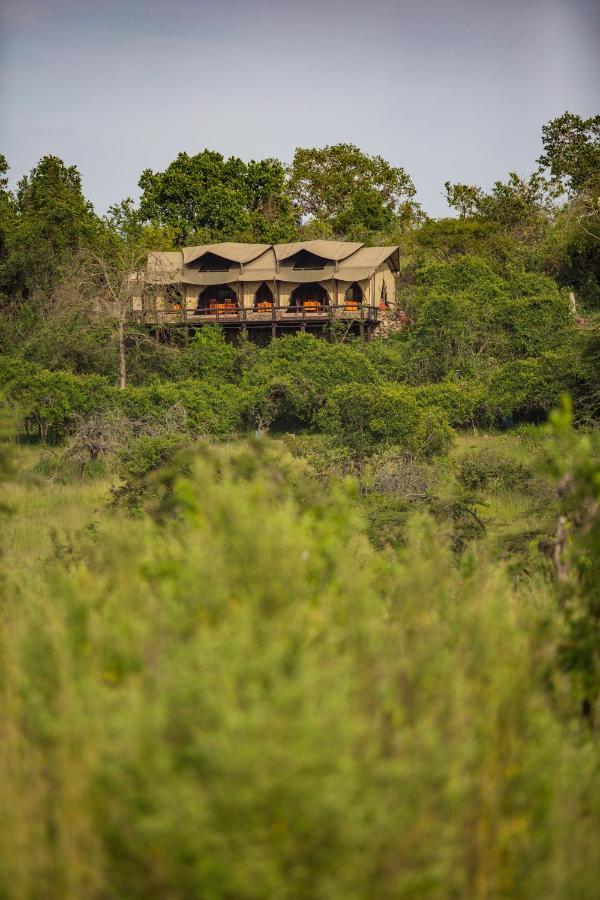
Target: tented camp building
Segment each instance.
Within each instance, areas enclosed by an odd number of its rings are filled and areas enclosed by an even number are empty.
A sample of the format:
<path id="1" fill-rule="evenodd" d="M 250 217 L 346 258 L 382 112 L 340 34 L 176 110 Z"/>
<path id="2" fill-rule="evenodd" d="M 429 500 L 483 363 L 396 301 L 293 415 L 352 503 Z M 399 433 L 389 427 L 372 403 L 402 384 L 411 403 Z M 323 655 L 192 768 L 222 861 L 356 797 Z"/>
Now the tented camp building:
<path id="1" fill-rule="evenodd" d="M 335 319 L 346 321 L 356 332 L 368 337 L 378 323 L 383 313 L 394 304 L 399 263 L 398 246 L 367 247 L 357 242 L 314 240 L 293 243 L 270 245 L 229 242 L 184 248 L 170 252 L 154 252 L 149 254 L 145 273 L 141 273 L 133 296 L 133 311 L 142 323 L 153 325 L 184 324 L 195 326 L 217 322 L 228 329 L 268 330 L 272 336 L 293 330 L 321 330 Z"/>

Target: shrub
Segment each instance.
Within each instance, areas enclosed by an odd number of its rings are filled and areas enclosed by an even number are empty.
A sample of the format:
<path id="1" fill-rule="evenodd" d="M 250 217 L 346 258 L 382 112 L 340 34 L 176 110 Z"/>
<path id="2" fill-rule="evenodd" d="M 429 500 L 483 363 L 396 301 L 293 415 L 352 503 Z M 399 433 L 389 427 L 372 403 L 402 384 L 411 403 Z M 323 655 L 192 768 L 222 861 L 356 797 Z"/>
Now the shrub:
<path id="1" fill-rule="evenodd" d="M 474 258 L 462 257 L 445 264 L 439 263 L 425 267 L 416 274 L 417 289 L 414 326 L 406 333 L 405 340 L 412 350 L 411 366 L 411 380 L 438 381 L 452 374 L 480 378 L 491 364 L 496 365 L 519 359 L 534 358 L 542 354 L 561 352 L 574 341 L 576 329 L 566 296 L 560 292 L 555 282 L 544 276 L 524 273 L 503 278 L 494 273 L 485 261 Z"/>
<path id="2" fill-rule="evenodd" d="M 503 455 L 492 449 L 484 448 L 468 452 L 460 459 L 457 472 L 457 480 L 467 491 L 481 491 L 489 488 L 527 491 L 534 479 L 532 471 L 522 464 Z"/>
<path id="3" fill-rule="evenodd" d="M 443 410 L 447 417 L 450 425 L 457 427 L 471 425 L 476 421 L 479 416 L 484 396 L 484 391 L 481 385 L 472 381 L 463 381 L 458 383 L 448 382 L 442 382 L 424 385 L 415 388 L 415 395 L 422 408 L 434 407 Z"/>
<path id="4" fill-rule="evenodd" d="M 184 446 L 184 438 L 179 435 L 164 435 L 160 436 L 142 436 L 118 453 L 116 471 L 121 483 L 112 490 L 112 505 L 124 505 L 132 512 L 140 510 L 144 501 L 148 501 L 153 485 L 151 476 L 167 464 L 172 462 L 179 453 L 180 461 L 178 470 L 181 474 L 189 472 L 189 465 L 180 452 Z"/>
<path id="5" fill-rule="evenodd" d="M 506 363 L 493 371 L 489 379 L 487 407 L 491 420 L 499 421 L 504 417 L 511 417 L 523 421 L 543 421 L 549 412 L 560 400 L 561 394 L 576 382 L 578 371 L 578 361 L 571 348 L 567 347 L 563 350 L 544 353 L 537 358 L 514 360 Z"/>
<path id="6" fill-rule="evenodd" d="M 394 445 L 414 455 L 431 456 L 444 451 L 449 446 L 452 434 L 443 411 L 433 407 L 422 409 L 413 389 L 398 385 L 371 385 L 350 384 L 334 388 L 319 419 L 320 426 L 328 433 L 336 436 L 344 444 L 359 453 L 370 453 L 380 444 Z"/>
<path id="7" fill-rule="evenodd" d="M 332 344 L 308 334 L 298 334 L 272 342 L 261 354 L 258 361 L 244 376 L 242 384 L 253 392 L 263 392 L 264 396 L 280 396 L 282 401 L 277 408 L 274 424 L 284 427 L 305 427 L 311 425 L 317 412 L 325 404 L 330 393 L 338 386 L 351 383 L 372 384 L 380 381 L 375 368 L 358 346 L 343 344 Z"/>
<path id="8" fill-rule="evenodd" d="M 407 535 L 407 524 L 411 508 L 411 504 L 400 496 L 394 494 L 370 492 L 362 499 L 362 507 L 367 519 L 367 533 L 371 541 L 376 548 L 381 549 L 388 547 L 398 547 L 405 543 Z"/>
<path id="9" fill-rule="evenodd" d="M 412 353 L 411 348 L 402 335 L 391 335 L 385 338 L 376 337 L 364 346 L 364 354 L 383 381 L 406 383 L 410 381 L 413 371 L 413 367 L 411 357 Z"/>
<path id="10" fill-rule="evenodd" d="M 188 348 L 181 355 L 178 361 L 178 369 L 185 378 L 197 378 L 216 384 L 235 381 L 239 374 L 238 352 L 235 346 L 226 340 L 223 330 L 219 325 L 206 325 L 194 332 Z"/>
<path id="11" fill-rule="evenodd" d="M 60 441 L 77 419 L 108 407 L 114 399 L 116 391 L 102 375 L 77 375 L 64 371 L 49 371 L 22 360 L 4 360 L 1 373 L 7 383 L 6 397 L 24 411 L 27 431 L 34 430 L 42 440 Z"/>
<path id="12" fill-rule="evenodd" d="M 240 427 L 243 404 L 243 394 L 239 388 L 231 384 L 217 386 L 208 382 L 186 380 L 178 383 L 156 382 L 140 387 L 129 387 L 119 392 L 116 399 L 119 409 L 132 420 L 139 419 L 149 423 L 162 423 L 170 409 L 181 408 L 185 411 L 187 429 L 202 434 L 228 434 Z"/>

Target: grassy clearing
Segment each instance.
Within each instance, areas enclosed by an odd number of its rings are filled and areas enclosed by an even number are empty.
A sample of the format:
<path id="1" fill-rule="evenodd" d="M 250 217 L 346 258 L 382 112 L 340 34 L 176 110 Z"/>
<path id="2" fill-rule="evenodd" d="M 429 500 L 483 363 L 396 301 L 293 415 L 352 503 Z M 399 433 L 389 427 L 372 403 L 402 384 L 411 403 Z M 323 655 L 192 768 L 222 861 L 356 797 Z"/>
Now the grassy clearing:
<path id="1" fill-rule="evenodd" d="M 59 539 L 78 532 L 87 526 L 96 513 L 101 515 L 106 503 L 112 478 L 108 475 L 88 480 L 75 479 L 66 484 L 39 474 L 38 469 L 41 460 L 48 456 L 48 452 L 38 447 L 25 445 L 19 447 L 19 461 L 21 477 L 18 483 L 10 483 L 2 487 L 5 501 L 15 512 L 4 524 L 3 551 L 6 565 L 16 574 L 28 575 L 33 568 L 37 568 L 52 553 L 55 535 Z"/>

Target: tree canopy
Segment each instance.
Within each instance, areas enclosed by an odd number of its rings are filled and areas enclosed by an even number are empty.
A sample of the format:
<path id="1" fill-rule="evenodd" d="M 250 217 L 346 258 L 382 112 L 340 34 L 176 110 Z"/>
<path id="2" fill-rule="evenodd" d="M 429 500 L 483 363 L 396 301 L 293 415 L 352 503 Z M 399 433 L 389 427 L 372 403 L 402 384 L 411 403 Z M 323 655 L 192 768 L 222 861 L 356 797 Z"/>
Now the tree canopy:
<path id="1" fill-rule="evenodd" d="M 35 289 L 52 290 L 67 259 L 83 247 L 92 245 L 101 239 L 102 223 L 83 193 L 80 174 L 76 166 L 68 166 L 56 156 L 44 156 L 30 173 L 19 181 L 14 202 L 2 200 L 12 218 L 12 226 L 7 238 L 6 257 L 2 279 L 6 292 L 30 294 Z"/>
<path id="2" fill-rule="evenodd" d="M 287 193 L 284 167 L 278 160 L 268 159 L 246 163 L 236 157 L 226 158 L 216 151 L 205 150 L 192 156 L 182 152 L 163 172 L 154 172 L 148 169 L 142 173 L 139 183 L 141 189 L 140 212 L 143 220 L 171 228 L 175 241 L 179 245 L 233 240 L 267 242 L 286 240 L 293 234 L 296 222 L 290 198 Z"/>
<path id="3" fill-rule="evenodd" d="M 548 169 L 552 177 L 573 194 L 591 188 L 593 183 L 597 189 L 600 182 L 600 114 L 586 119 L 578 115 L 567 112 L 542 127 L 542 140 L 544 151 L 538 161 L 541 167 Z"/>
<path id="4" fill-rule="evenodd" d="M 290 171 L 290 191 L 297 207 L 303 215 L 329 226 L 334 235 L 363 238 L 370 232 L 378 233 L 393 229 L 403 222 L 411 222 L 418 210 L 414 200 L 416 192 L 413 182 L 403 168 L 393 166 L 380 156 L 369 156 L 353 144 L 342 143 L 322 148 L 297 148 Z"/>

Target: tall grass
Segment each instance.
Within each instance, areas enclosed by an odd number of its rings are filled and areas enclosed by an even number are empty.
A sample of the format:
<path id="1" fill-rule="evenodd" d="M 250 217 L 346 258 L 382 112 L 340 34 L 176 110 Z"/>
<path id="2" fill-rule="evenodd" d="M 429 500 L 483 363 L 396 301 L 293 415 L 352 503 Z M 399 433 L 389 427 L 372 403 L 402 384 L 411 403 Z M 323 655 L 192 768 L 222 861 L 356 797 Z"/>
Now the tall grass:
<path id="1" fill-rule="evenodd" d="M 561 630 L 551 589 L 540 577 L 515 587 L 504 568 L 475 545 L 458 564 L 441 529 L 427 516 L 412 516 L 406 546 L 400 553 L 372 548 L 351 484 L 333 483 L 327 490 L 313 479 L 307 466 L 264 443 L 260 447 L 199 455 L 192 477 L 176 481 L 172 503 L 180 515 L 166 524 L 97 513 L 93 530 L 84 530 L 107 485 L 23 487 L 13 497 L 22 510 L 7 528 L 0 631 L 0 896 L 8 898 L 345 898 L 574 898 L 596 899 L 600 789 L 597 739 L 577 718 L 567 682 L 553 663 Z M 23 531 L 23 521 L 44 520 L 41 555 L 50 547 L 48 520 L 59 516 L 78 534 L 25 575 L 36 542 Z M 20 572 L 13 564 L 22 546 Z"/>

